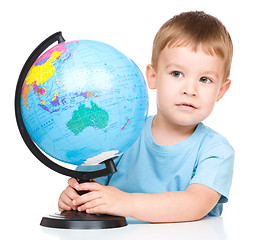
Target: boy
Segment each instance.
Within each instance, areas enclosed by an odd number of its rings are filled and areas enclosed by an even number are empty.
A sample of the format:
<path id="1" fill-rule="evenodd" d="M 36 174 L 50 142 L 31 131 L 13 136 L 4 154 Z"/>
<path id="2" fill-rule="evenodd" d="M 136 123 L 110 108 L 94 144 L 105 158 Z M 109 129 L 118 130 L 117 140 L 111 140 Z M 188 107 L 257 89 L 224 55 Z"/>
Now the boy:
<path id="1" fill-rule="evenodd" d="M 198 220 L 206 216 L 220 216 L 223 203 L 227 202 L 232 179 L 234 155 L 234 150 L 224 137 L 204 125 L 202 121 L 212 112 L 215 102 L 221 99 L 230 86 L 229 74 L 233 52 L 233 48 L 230 36 L 225 28 L 219 20 L 202 12 L 187 12 L 173 17 L 162 26 L 154 39 L 152 57 L 152 64 L 147 66 L 146 77 L 149 88 L 157 90 L 157 116 L 148 117 L 140 137 L 120 158 L 115 160 L 118 172 L 107 178 L 98 179 L 99 182 L 79 184 L 74 178 L 68 181 L 69 185 L 62 193 L 59 200 L 59 210 L 72 210 L 85 211 L 91 214 L 106 214 L 128 216 L 147 222 L 177 222 Z M 90 192 L 80 196 L 74 190 L 89 190 Z"/>

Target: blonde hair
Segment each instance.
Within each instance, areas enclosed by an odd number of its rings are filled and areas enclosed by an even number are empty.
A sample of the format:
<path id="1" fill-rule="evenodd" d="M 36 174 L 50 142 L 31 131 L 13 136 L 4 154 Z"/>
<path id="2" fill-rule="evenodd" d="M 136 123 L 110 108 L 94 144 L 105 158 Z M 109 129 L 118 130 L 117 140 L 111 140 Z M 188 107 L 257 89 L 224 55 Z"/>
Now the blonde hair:
<path id="1" fill-rule="evenodd" d="M 175 16 L 162 25 L 154 38 L 151 63 L 154 69 L 156 69 L 159 55 L 162 50 L 166 47 L 178 47 L 180 46 L 191 47 L 193 51 L 197 51 L 197 47 L 201 46 L 205 53 L 212 56 L 216 55 L 221 58 L 224 62 L 225 66 L 224 79 L 225 81 L 229 76 L 233 53 L 233 46 L 231 38 L 228 32 L 223 24 L 216 18 L 212 16 L 201 11 L 196 11 L 194 12 L 186 12 Z"/>

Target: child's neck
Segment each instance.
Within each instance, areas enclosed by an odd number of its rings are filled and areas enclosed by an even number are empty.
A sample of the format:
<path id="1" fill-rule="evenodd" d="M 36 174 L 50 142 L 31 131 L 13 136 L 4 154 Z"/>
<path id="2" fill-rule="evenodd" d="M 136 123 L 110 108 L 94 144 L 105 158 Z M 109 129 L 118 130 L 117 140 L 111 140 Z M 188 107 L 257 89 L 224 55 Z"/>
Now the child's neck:
<path id="1" fill-rule="evenodd" d="M 192 135 L 196 128 L 198 124 L 193 125 L 189 126 L 185 126 L 174 124 L 176 125 L 168 124 L 164 124 L 164 122 L 159 119 L 157 115 L 153 120 L 151 128 L 152 130 L 152 135 L 156 143 L 160 145 L 172 145 L 176 144 L 185 140 Z"/>

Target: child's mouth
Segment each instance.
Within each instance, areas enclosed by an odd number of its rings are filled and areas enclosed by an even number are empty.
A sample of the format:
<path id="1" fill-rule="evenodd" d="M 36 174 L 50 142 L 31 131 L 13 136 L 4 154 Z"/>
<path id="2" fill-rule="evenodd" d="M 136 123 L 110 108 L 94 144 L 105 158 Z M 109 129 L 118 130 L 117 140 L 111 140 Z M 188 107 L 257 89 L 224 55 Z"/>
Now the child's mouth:
<path id="1" fill-rule="evenodd" d="M 175 105 L 181 109 L 186 110 L 193 110 L 198 108 L 193 105 L 189 103 L 179 103 L 181 104 L 177 104 Z"/>

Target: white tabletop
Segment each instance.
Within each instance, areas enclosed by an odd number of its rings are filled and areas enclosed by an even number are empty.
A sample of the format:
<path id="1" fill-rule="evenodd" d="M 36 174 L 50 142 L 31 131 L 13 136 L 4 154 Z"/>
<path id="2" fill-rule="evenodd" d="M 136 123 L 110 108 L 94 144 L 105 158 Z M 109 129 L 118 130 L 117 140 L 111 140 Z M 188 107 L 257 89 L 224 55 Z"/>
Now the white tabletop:
<path id="1" fill-rule="evenodd" d="M 26 239 L 49 240 L 53 239 L 72 240 L 88 239 L 92 240 L 99 239 L 111 240 L 121 239 L 125 240 L 130 239 L 130 240 L 145 239 L 151 240 L 164 239 L 171 239 L 182 240 L 186 239 L 197 240 L 207 239 L 212 240 L 236 239 L 233 235 L 229 236 L 225 230 L 223 218 L 208 217 L 196 222 L 161 224 L 154 224 L 144 223 L 127 217 L 128 226 L 114 229 L 92 230 L 71 230 L 57 229 L 42 227 L 39 224 L 41 218 L 27 218 L 25 219 L 19 218 L 7 220 L 4 224 L 5 226 L 1 235 L 8 236 L 6 239 Z"/>

